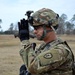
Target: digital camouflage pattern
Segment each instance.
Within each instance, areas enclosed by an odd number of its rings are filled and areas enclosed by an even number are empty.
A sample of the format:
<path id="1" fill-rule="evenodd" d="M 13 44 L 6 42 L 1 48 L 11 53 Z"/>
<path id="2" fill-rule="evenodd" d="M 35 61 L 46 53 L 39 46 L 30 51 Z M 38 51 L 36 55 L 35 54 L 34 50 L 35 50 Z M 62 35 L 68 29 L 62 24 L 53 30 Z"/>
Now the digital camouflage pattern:
<path id="1" fill-rule="evenodd" d="M 32 15 L 33 19 L 33 26 L 44 25 L 42 24 L 48 25 L 48 23 L 51 23 L 53 27 L 54 26 L 58 25 L 58 16 L 59 18 L 58 14 L 57 14 L 53 11 L 50 9 L 44 8 L 42 9 L 41 9 L 37 11 Z"/>
<path id="2" fill-rule="evenodd" d="M 48 44 L 44 43 L 38 48 L 34 50 L 33 49 L 33 48 L 29 41 L 27 40 L 22 41 L 22 49 L 20 50 L 20 54 L 29 72 L 33 75 L 72 75 L 72 62 L 73 64 L 72 54 L 70 50 L 67 46 L 62 40 L 58 39 L 54 41 L 49 43 Z"/>

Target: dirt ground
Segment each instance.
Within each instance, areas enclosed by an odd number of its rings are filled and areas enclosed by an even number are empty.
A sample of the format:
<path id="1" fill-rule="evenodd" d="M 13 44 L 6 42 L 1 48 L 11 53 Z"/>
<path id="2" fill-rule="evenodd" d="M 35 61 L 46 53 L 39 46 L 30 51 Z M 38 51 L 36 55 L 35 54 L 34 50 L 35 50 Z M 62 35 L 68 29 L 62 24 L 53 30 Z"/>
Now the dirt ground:
<path id="1" fill-rule="evenodd" d="M 19 46 L 12 46 L 10 47 L 6 47 L 0 48 L 0 75 L 19 75 L 19 67 L 21 66 L 22 62 L 21 57 L 19 55 L 19 49 L 20 51 Z"/>
<path id="2" fill-rule="evenodd" d="M 3 35 L 1 36 L 0 37 L 0 75 L 19 75 L 19 69 L 20 67 L 23 63 L 21 58 L 19 54 L 20 48 L 20 42 L 18 38 L 14 38 L 14 36 L 13 35 L 9 36 L 10 35 L 5 36 L 7 35 Z M 67 41 L 70 46 L 71 47 L 74 54 L 75 54 L 75 36 L 59 36 L 62 38 Z M 31 42 L 35 41 L 36 42 L 39 44 L 41 42 L 37 42 L 36 39 L 30 39 Z"/>

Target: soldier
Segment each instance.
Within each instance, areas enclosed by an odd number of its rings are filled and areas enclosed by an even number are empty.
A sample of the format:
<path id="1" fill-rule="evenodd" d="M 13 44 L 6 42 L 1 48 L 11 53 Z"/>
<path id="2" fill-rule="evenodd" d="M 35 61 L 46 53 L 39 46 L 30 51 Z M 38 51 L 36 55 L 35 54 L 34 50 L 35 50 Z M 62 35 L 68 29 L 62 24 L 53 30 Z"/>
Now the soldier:
<path id="1" fill-rule="evenodd" d="M 32 44 L 29 41 L 29 31 L 27 25 L 28 27 L 28 23 L 27 20 L 25 26 L 21 25 L 20 21 L 19 24 L 19 30 L 20 38 L 22 45 L 22 49 L 20 50 L 20 54 L 23 60 L 25 65 L 23 67 L 27 68 L 26 70 L 22 69 L 22 72 L 21 70 L 20 75 L 29 75 L 27 74 L 36 75 L 72 75 L 73 71 L 72 73 L 73 61 L 73 54 L 70 48 L 65 41 L 63 41 L 57 37 L 55 32 L 58 27 L 59 15 L 54 12 L 53 10 L 45 8 L 41 9 L 37 11 L 32 15 L 33 19 L 33 21 L 32 25 L 34 28 L 34 34 L 35 34 L 37 39 L 41 41 L 42 40 L 43 42 L 38 49 L 33 50 Z"/>

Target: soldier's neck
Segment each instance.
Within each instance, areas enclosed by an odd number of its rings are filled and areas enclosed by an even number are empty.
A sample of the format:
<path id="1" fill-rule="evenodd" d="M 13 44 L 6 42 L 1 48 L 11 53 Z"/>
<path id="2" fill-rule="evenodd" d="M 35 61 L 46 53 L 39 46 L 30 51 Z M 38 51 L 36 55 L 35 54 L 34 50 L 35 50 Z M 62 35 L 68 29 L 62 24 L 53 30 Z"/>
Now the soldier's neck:
<path id="1" fill-rule="evenodd" d="M 54 31 L 47 33 L 46 37 L 43 39 L 45 43 L 51 42 L 57 39 L 57 37 Z"/>

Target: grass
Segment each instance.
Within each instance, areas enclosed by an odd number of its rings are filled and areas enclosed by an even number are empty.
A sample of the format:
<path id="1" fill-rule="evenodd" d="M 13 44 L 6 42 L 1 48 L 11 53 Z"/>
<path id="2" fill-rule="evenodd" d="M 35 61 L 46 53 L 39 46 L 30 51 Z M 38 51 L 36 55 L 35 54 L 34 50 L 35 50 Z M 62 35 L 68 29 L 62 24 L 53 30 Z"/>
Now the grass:
<path id="1" fill-rule="evenodd" d="M 16 38 L 15 39 L 14 35 L 0 35 L 0 47 L 5 47 L 16 46 L 20 44 L 20 41 L 18 37 Z M 30 39 L 30 42 L 34 42 L 33 41 L 37 42 L 38 45 L 39 43 L 41 42 L 36 40 L 36 39 Z"/>
<path id="2" fill-rule="evenodd" d="M 0 35 L 0 47 L 11 46 L 19 45 L 20 42 L 19 39 L 13 37 L 15 36 L 12 35 Z"/>

